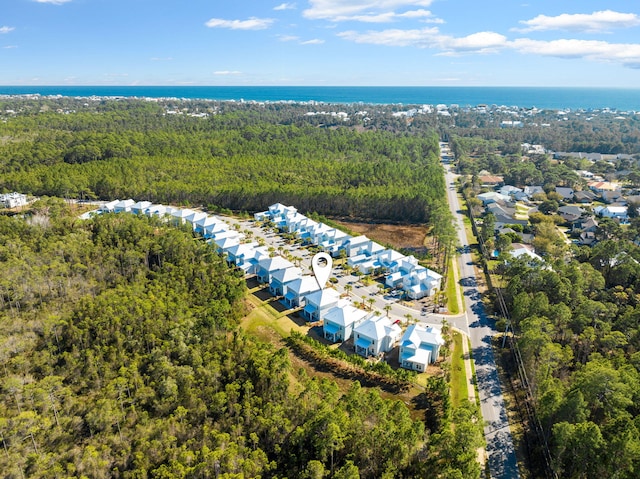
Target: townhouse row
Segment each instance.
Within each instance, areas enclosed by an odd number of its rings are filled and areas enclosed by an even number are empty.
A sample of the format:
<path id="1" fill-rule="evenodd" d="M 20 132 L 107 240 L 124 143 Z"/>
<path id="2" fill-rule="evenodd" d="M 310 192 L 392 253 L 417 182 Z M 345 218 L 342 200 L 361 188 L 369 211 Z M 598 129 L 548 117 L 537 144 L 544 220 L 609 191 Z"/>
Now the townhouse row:
<path id="1" fill-rule="evenodd" d="M 290 309 L 301 308 L 301 314 L 309 322 L 323 321 L 323 336 L 330 342 L 342 342 L 353 338 L 355 352 L 365 357 L 378 356 L 391 350 L 400 343 L 400 366 L 418 371 L 424 371 L 429 363 L 435 362 L 439 354 L 439 348 L 444 342 L 438 330 L 417 325 L 411 325 L 402 337 L 402 331 L 399 325 L 388 317 L 364 311 L 355 307 L 348 298 L 344 298 L 333 288 L 322 289 L 313 275 L 304 275 L 302 270 L 284 257 L 269 252 L 268 248 L 254 241 L 246 241 L 243 233 L 232 228 L 220 218 L 197 211 L 155 204 L 147 201 L 136 202 L 131 200 L 114 200 L 100 207 L 99 212 L 126 212 L 159 217 L 182 224 L 190 223 L 194 231 L 204 237 L 228 263 L 241 269 L 246 276 L 255 276 L 260 283 L 268 284 L 270 293 Z M 367 255 L 364 251 L 379 251 L 383 262 L 392 260 L 412 263 L 412 259 L 360 240 L 344 246 L 350 259 L 359 255 Z M 310 239 L 320 236 L 328 246 L 331 242 L 327 238 L 338 239 L 341 246 L 351 238 L 344 233 L 314 222 L 318 226 L 313 231 L 305 229 L 300 237 L 309 238 L 309 243 L 320 244 Z M 265 214 L 257 214 L 256 219 L 266 219 Z M 273 205 L 269 211 L 278 211 L 279 207 Z M 339 246 L 333 254 L 339 254 Z"/>
<path id="2" fill-rule="evenodd" d="M 303 316 L 311 321 L 322 320 L 324 338 L 331 342 L 343 342 L 353 338 L 355 352 L 363 357 L 376 356 L 388 352 L 399 344 L 399 363 L 401 367 L 423 372 L 428 365 L 436 361 L 444 341 L 438 328 L 410 325 L 403 335 L 398 321 L 393 322 L 388 316 L 364 311 L 356 307 L 347 299 L 341 298 L 338 292 L 333 289 L 321 289 L 313 277 L 298 277 L 287 284 L 286 273 L 275 273 L 272 280 L 272 294 L 283 294 L 283 301 L 288 307 L 303 306 Z M 386 286 L 403 290 L 412 300 L 435 294 L 441 287 L 442 276 L 420 265 L 415 257 L 403 255 L 391 249 L 387 249 L 363 235 L 353 237 L 341 231 L 310 219 L 298 212 L 296 208 L 278 203 L 253 216 L 258 221 L 270 221 L 282 232 L 294 234 L 306 244 L 313 244 L 335 257 L 344 255 L 349 266 L 365 274 L 376 272 L 384 273 Z"/>
<path id="3" fill-rule="evenodd" d="M 363 235 L 353 237 L 339 230 L 317 222 L 299 213 L 295 207 L 287 206 L 278 203 L 269 207 L 267 211 L 258 213 L 254 216 L 257 221 L 269 220 L 281 231 L 294 234 L 306 243 L 316 245 L 334 257 L 338 257 L 344 251 L 348 265 L 364 274 L 370 274 L 376 272 L 385 273 L 385 286 L 404 291 L 409 299 L 418 299 L 434 295 L 441 287 L 442 276 L 435 272 L 419 264 L 417 259 L 413 256 L 406 256 L 394 250 L 386 248 Z"/>

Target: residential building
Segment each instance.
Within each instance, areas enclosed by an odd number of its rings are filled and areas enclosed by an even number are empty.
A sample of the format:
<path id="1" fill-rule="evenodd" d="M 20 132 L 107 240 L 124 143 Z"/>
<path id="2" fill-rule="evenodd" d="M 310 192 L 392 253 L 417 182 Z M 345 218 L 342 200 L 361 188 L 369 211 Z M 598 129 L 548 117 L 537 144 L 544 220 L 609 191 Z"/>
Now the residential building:
<path id="1" fill-rule="evenodd" d="M 475 197 L 482 202 L 483 206 L 486 206 L 495 203 L 499 202 L 503 203 L 507 203 L 511 202 L 511 197 L 507 195 L 495 191 L 492 191 L 480 194 Z"/>
<path id="2" fill-rule="evenodd" d="M 113 210 L 115 213 L 126 212 L 131 212 L 133 207 L 136 203 L 133 199 L 129 199 L 127 200 L 122 200 L 117 202 L 114 206 Z"/>
<path id="3" fill-rule="evenodd" d="M 328 310 L 323 319 L 323 333 L 326 340 L 333 342 L 339 342 L 346 341 L 351 338 L 354 327 L 358 326 L 369 315 L 366 311 L 357 308 L 348 302 L 347 304 L 336 306 Z"/>
<path id="4" fill-rule="evenodd" d="M 101 213 L 105 213 L 114 212 L 115 206 L 121 201 L 119 200 L 112 200 L 114 201 L 107 202 L 100 206 L 98 210 Z"/>
<path id="5" fill-rule="evenodd" d="M 354 345 L 356 353 L 364 357 L 373 356 L 377 356 L 382 353 L 388 352 L 395 346 L 399 339 L 402 331 L 400 327 L 394 323 L 386 316 L 374 316 L 365 320 L 353 329 Z"/>
<path id="6" fill-rule="evenodd" d="M 430 363 L 435 363 L 439 356 L 440 352 L 440 347 L 444 344 L 444 340 L 439 329 L 432 327 L 425 327 L 421 325 L 412 324 L 406 330 L 400 341 L 399 358 L 399 363 L 401 367 L 412 370 L 424 372 Z"/>
<path id="7" fill-rule="evenodd" d="M 344 242 L 343 246 L 346 251 L 348 257 L 353 257 L 363 253 L 366 249 L 371 240 L 364 235 L 359 236 L 350 238 Z"/>
<path id="8" fill-rule="evenodd" d="M 544 193 L 544 190 L 542 186 L 525 186 L 524 189 L 524 193 L 530 198 L 534 195 Z"/>
<path id="9" fill-rule="evenodd" d="M 512 243 L 512 250 L 509 252 L 513 258 L 518 258 L 522 257 L 524 258 L 528 257 L 530 260 L 534 260 L 543 261 L 541 257 L 535 253 L 534 248 L 530 245 L 518 243 Z"/>
<path id="10" fill-rule="evenodd" d="M 267 258 L 269 255 L 267 248 L 259 246 L 257 242 L 253 242 L 249 243 L 239 243 L 227 248 L 226 252 L 227 256 L 227 261 L 244 271 L 245 275 L 249 275 L 256 274 L 257 270 L 257 266 L 260 259 Z"/>
<path id="11" fill-rule="evenodd" d="M 562 217 L 566 222 L 571 223 L 580 219 L 585 212 L 582 208 L 575 206 L 562 206 L 557 211 L 558 215 Z"/>
<path id="12" fill-rule="evenodd" d="M 9 193 L 0 195 L 0 203 L 6 208 L 14 208 L 24 206 L 27 204 L 27 200 L 26 195 L 16 192 Z"/>
<path id="13" fill-rule="evenodd" d="M 274 296 L 283 296 L 286 285 L 297 279 L 302 277 L 302 270 L 297 267 L 293 266 L 291 267 L 282 269 L 274 272 L 271 276 L 269 287 L 270 292 Z"/>
<path id="14" fill-rule="evenodd" d="M 277 271 L 284 269 L 290 268 L 294 266 L 291 262 L 281 256 L 274 256 L 260 259 L 257 266 L 257 272 L 256 272 L 258 280 L 263 283 L 269 283 L 273 274 Z"/>
<path id="15" fill-rule="evenodd" d="M 574 201 L 578 203 L 585 204 L 589 204 L 596 200 L 598 198 L 597 197 L 593 192 L 589 190 L 584 190 L 586 191 L 576 191 L 574 194 Z"/>
<path id="16" fill-rule="evenodd" d="M 605 207 L 598 206 L 593 211 L 598 215 L 604 218 L 611 218 L 619 221 L 622 223 L 626 223 L 628 220 L 628 208 L 625 206 L 619 206 L 609 205 Z"/>
<path id="17" fill-rule="evenodd" d="M 324 320 L 324 316 L 329 310 L 337 305 L 340 299 L 340 294 L 335 290 L 330 288 L 326 288 L 307 294 L 305 298 L 305 306 L 302 313 L 309 322 Z"/>
<path id="18" fill-rule="evenodd" d="M 320 290 L 320 287 L 315 277 L 310 275 L 305 275 L 286 284 L 283 289 L 284 295 L 283 302 L 287 307 L 292 308 L 303 306 L 305 304 L 307 295 Z"/>
<path id="19" fill-rule="evenodd" d="M 562 198 L 562 200 L 568 202 L 573 201 L 574 193 L 575 193 L 573 189 L 574 188 L 564 187 L 556 187 L 555 190 Z"/>
<path id="20" fill-rule="evenodd" d="M 148 201 L 140 201 L 135 203 L 135 204 L 131 206 L 131 212 L 135 214 L 145 214 L 145 210 L 150 207 L 152 203 Z"/>

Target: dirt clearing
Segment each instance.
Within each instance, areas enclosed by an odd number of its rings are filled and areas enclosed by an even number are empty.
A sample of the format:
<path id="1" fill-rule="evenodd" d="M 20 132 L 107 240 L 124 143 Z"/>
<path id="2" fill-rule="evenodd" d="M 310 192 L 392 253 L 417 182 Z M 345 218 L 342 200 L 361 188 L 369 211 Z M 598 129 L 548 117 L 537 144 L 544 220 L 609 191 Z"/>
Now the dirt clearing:
<path id="1" fill-rule="evenodd" d="M 427 227 L 419 225 L 401 225 L 381 223 L 382 224 L 354 222 L 349 222 L 338 220 L 333 221 L 356 233 L 362 234 L 375 241 L 384 245 L 390 245 L 395 249 L 407 249 L 417 251 L 424 250 L 424 242 L 427 232 Z"/>

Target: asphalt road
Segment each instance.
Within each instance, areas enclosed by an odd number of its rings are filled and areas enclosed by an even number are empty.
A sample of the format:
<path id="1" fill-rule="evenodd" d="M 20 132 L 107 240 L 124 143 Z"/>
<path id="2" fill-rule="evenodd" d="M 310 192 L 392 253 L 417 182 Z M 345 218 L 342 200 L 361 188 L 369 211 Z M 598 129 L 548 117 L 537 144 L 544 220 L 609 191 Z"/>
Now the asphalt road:
<path id="1" fill-rule="evenodd" d="M 461 252 L 458 258 L 459 262 L 460 280 L 462 287 L 466 310 L 465 314 L 459 317 L 449 319 L 452 325 L 467 333 L 471 340 L 472 352 L 475 365 L 482 415 L 485 422 L 484 430 L 488 460 L 491 477 L 497 479 L 505 479 L 520 478 L 519 474 L 513 442 L 509 426 L 506 409 L 491 345 L 491 339 L 496 332 L 494 321 L 485 312 L 477 286 L 477 281 L 465 228 L 455 185 L 455 176 L 445 164 L 446 171 L 447 193 L 450 207 L 455 218 Z"/>

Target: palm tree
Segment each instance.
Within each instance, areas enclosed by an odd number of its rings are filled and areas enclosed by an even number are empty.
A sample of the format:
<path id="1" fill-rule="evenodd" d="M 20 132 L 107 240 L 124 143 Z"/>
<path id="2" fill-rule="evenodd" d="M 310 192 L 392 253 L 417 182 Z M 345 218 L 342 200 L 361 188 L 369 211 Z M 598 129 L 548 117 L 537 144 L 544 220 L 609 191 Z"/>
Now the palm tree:
<path id="1" fill-rule="evenodd" d="M 389 312 L 390 312 L 392 308 L 391 305 L 387 304 L 383 308 L 387 316 L 389 316 Z"/>
<path id="2" fill-rule="evenodd" d="M 371 312 L 373 310 L 373 306 L 375 303 L 375 298 L 370 297 L 370 298 L 367 299 L 368 304 L 369 302 L 369 308 Z"/>

